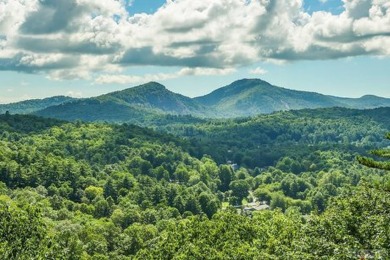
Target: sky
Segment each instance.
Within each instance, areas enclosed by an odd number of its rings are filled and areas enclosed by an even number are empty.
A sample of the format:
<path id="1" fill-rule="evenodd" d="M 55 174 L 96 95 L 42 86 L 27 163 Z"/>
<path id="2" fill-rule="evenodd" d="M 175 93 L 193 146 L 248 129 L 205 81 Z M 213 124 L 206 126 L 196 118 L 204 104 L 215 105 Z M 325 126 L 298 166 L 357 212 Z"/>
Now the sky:
<path id="1" fill-rule="evenodd" d="M 205 1 L 179 0 L 0 0 L 0 104 L 28 99 L 62 95 L 77 97 L 90 97 L 135 86 L 151 81 L 160 82 L 172 91 L 192 97 L 204 95 L 241 78 L 260 78 L 280 87 L 346 97 L 358 97 L 368 94 L 390 97 L 390 0 L 209 0 Z"/>

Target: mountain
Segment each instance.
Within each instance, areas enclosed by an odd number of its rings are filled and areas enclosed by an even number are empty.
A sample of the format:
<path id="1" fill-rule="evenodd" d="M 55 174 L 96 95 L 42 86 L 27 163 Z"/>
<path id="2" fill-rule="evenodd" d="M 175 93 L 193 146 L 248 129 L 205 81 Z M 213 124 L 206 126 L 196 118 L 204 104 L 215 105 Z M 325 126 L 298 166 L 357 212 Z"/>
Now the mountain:
<path id="1" fill-rule="evenodd" d="M 209 94 L 195 99 L 202 104 L 210 107 L 220 112 L 224 116 L 248 116 L 258 114 L 271 113 L 276 111 L 306 108 L 316 108 L 333 106 L 337 106 L 337 102 L 330 99 L 323 95 L 316 93 L 291 90 L 274 86 L 265 81 L 257 79 L 244 79 L 236 81 L 229 85 L 216 90 Z"/>
<path id="2" fill-rule="evenodd" d="M 73 120 L 119 122 L 143 123 L 150 119 L 162 118 L 166 115 L 189 115 L 206 118 L 239 117 L 246 117 L 261 114 L 268 114 L 277 111 L 337 107 L 361 109 L 367 109 L 381 107 L 390 107 L 390 99 L 369 95 L 358 98 L 344 98 L 325 95 L 313 92 L 298 91 L 275 86 L 265 81 L 258 79 L 244 79 L 233 82 L 229 85 L 216 90 L 205 96 L 194 98 L 190 98 L 170 91 L 160 84 L 153 82 L 91 98 L 73 100 L 65 97 L 56 97 L 44 100 L 58 101 L 58 104 L 40 101 L 42 109 L 38 111 L 38 104 L 30 110 L 36 115 L 67 120 Z M 38 102 L 33 100 L 19 103 L 28 104 Z M 7 109 L 11 112 L 17 112 Z"/>
<path id="3" fill-rule="evenodd" d="M 155 82 L 151 82 L 143 85 L 111 93 L 97 97 L 98 100 L 105 101 L 111 101 L 116 103 L 153 111 L 158 113 L 182 115 L 192 114 L 196 114 L 200 115 L 206 112 L 206 108 L 196 101 L 188 97 L 170 91 L 160 84 Z"/>
<path id="4" fill-rule="evenodd" d="M 207 111 L 206 107 L 191 98 L 178 94 L 172 92 L 168 90 L 161 84 L 155 82 L 151 82 L 143 85 L 103 95 L 93 98 L 78 100 L 72 102 L 50 107 L 37 112 L 34 114 L 46 117 L 52 117 L 67 120 L 102 121 L 115 122 L 141 122 L 148 117 L 154 117 L 165 114 L 180 115 L 187 115 L 191 114 L 200 116 Z"/>
<path id="5" fill-rule="evenodd" d="M 154 115 L 152 113 L 121 104 L 116 103 L 112 101 L 101 101 L 95 98 L 89 98 L 66 103 L 56 106 L 52 106 L 34 113 L 36 115 L 49 118 L 53 118 L 71 121 L 77 120 L 90 121 L 124 122 L 137 122 L 148 116 Z"/>
<path id="6" fill-rule="evenodd" d="M 48 107 L 49 107 L 62 104 L 76 99 L 70 97 L 64 96 L 54 96 L 56 97 L 52 97 L 41 99 L 35 99 L 18 102 L 7 104 L 0 104 L 0 114 L 4 114 L 7 111 L 12 114 L 27 114 L 44 109 Z"/>
<path id="7" fill-rule="evenodd" d="M 390 99 L 376 96 L 372 95 L 366 95 L 359 98 L 346 98 L 332 97 L 342 104 L 341 106 L 346 107 L 361 109 L 361 108 L 368 109 L 382 107 L 386 107 L 390 106 Z"/>
<path id="8" fill-rule="evenodd" d="M 221 115 L 226 117 L 243 116 L 250 116 L 258 114 L 271 113 L 277 111 L 311 108 L 341 107 L 363 109 L 390 106 L 390 99 L 382 98 L 374 96 L 365 96 L 356 99 L 350 98 L 343 98 L 324 95 L 318 93 L 292 90 L 275 86 L 265 81 L 258 79 L 245 79 L 236 81 L 229 85 L 216 90 L 207 95 L 195 98 L 196 101 L 217 111 Z"/>

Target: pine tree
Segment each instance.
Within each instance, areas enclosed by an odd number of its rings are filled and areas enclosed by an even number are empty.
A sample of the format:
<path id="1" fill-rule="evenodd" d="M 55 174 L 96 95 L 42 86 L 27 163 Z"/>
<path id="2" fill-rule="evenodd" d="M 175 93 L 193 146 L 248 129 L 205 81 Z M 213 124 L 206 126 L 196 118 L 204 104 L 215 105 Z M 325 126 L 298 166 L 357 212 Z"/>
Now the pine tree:
<path id="1" fill-rule="evenodd" d="M 388 160 L 383 160 L 379 161 L 372 158 L 365 157 L 361 156 L 358 156 L 358 161 L 362 164 L 369 167 L 374 168 L 386 170 L 390 170 L 390 161 Z M 372 155 L 386 159 L 390 159 L 390 149 L 386 148 L 388 149 L 380 149 L 374 150 L 370 152 Z M 386 134 L 386 138 L 390 140 L 390 133 Z"/>

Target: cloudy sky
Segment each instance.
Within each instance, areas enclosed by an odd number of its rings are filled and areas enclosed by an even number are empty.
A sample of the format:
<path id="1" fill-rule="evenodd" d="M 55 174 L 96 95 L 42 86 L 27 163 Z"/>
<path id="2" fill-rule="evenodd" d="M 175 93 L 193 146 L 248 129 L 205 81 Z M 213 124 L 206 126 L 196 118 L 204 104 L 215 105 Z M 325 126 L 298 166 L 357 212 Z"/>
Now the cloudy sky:
<path id="1" fill-rule="evenodd" d="M 198 96 L 242 78 L 261 78 L 279 86 L 334 95 L 356 97 L 366 94 L 372 94 L 390 97 L 390 0 L 198 0 L 14 0 L 0 0 L 0 103 L 58 95 L 69 95 L 77 97 L 88 97 L 141 84 L 150 81 L 162 82 L 168 89 L 190 96 Z"/>

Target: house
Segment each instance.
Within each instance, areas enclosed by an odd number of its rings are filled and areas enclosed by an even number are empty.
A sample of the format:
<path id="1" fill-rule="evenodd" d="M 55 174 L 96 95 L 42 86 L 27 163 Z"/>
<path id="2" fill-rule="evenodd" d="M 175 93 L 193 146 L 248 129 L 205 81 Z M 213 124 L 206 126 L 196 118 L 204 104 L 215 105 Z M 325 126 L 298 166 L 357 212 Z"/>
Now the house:
<path id="1" fill-rule="evenodd" d="M 248 213 L 256 211 L 269 210 L 270 208 L 270 206 L 265 202 L 251 202 L 253 203 L 248 203 L 243 209 L 243 213 Z"/>

